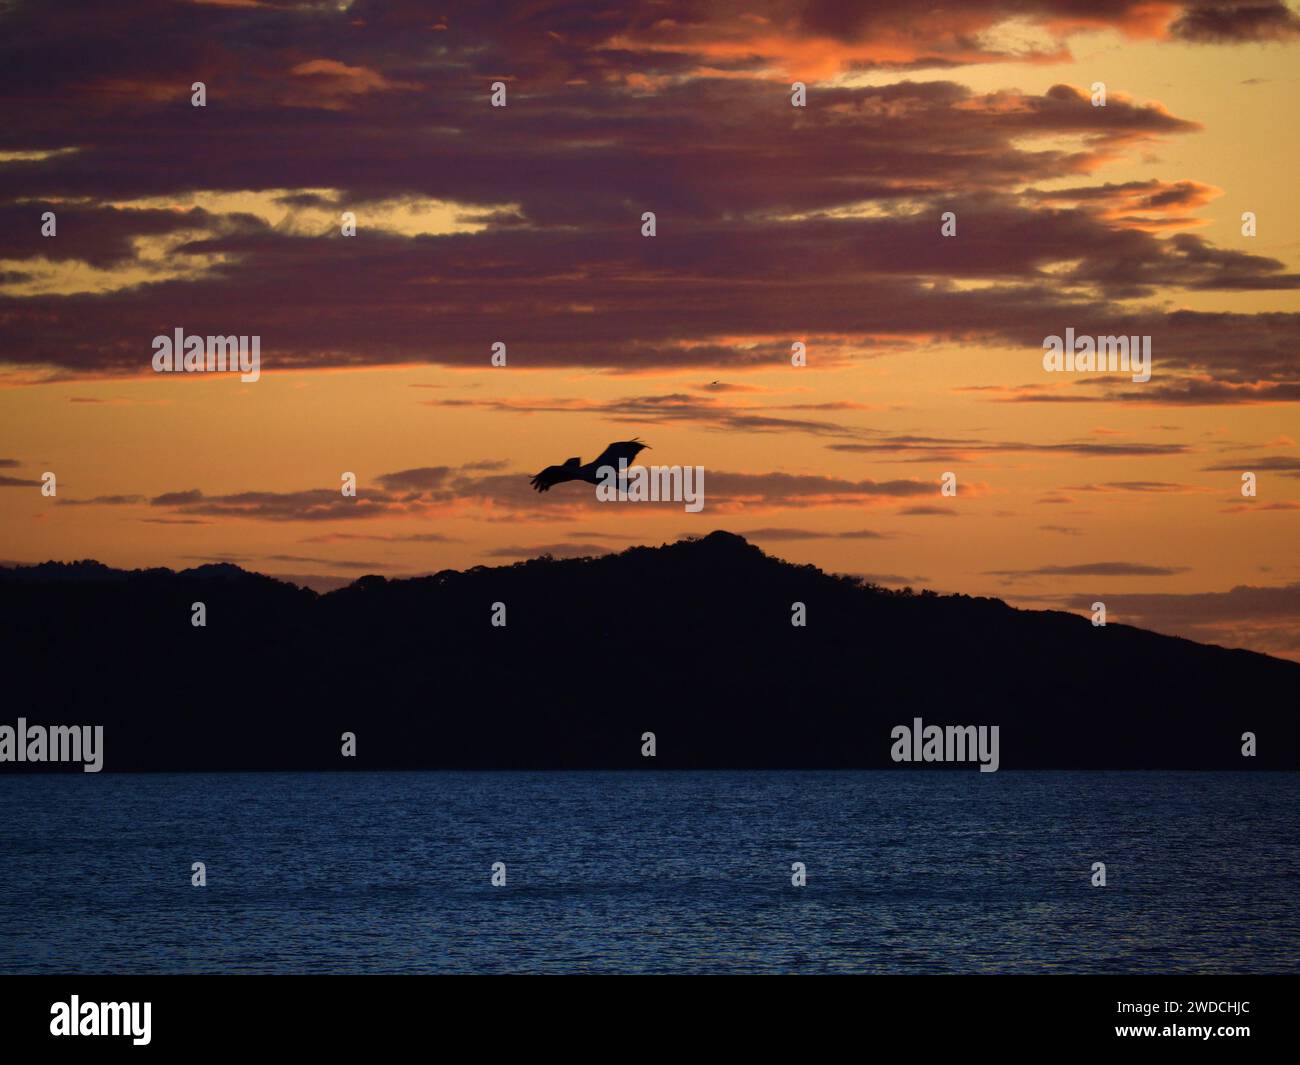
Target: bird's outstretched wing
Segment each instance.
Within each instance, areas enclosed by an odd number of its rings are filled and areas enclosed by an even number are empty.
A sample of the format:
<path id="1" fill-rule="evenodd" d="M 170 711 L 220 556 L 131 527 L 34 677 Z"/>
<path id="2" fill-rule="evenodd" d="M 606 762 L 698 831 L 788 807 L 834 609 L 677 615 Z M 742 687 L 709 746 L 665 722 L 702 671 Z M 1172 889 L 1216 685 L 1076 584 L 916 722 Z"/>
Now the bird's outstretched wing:
<path id="1" fill-rule="evenodd" d="M 530 483 L 539 492 L 547 491 L 556 484 L 576 479 L 580 465 L 580 459 L 575 457 L 567 460 L 564 464 L 548 466 L 533 478 Z"/>
<path id="2" fill-rule="evenodd" d="M 617 470 L 622 459 L 629 466 L 634 462 L 638 454 L 649 446 L 637 439 L 611 443 L 590 465 L 598 470 L 604 466 L 609 466 Z"/>

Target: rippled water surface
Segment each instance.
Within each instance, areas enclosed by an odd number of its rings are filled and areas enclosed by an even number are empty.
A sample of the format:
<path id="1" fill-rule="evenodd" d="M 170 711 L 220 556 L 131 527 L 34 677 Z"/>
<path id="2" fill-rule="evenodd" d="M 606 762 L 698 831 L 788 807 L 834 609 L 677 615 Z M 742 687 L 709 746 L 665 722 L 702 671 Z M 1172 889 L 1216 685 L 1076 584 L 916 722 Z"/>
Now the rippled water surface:
<path id="1" fill-rule="evenodd" d="M 383 773 L 0 776 L 0 972 L 790 971 L 817 972 L 969 971 L 1168 972 L 1300 971 L 1300 774 L 887 772 Z M 206 862 L 207 888 L 190 886 L 193 861 Z M 1108 886 L 1090 886 L 1092 862 L 1106 863 Z M 807 865 L 807 887 L 791 887 L 791 863 Z M 491 866 L 506 863 L 507 885 L 491 886 Z"/>

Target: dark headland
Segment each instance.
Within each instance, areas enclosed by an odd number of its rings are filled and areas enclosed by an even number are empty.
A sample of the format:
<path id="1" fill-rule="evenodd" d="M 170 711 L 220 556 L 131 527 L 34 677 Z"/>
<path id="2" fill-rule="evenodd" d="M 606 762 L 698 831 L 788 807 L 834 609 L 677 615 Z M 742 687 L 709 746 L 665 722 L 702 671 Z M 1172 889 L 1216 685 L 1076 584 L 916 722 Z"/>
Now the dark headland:
<path id="1" fill-rule="evenodd" d="M 0 617 L 9 697 L 0 724 L 104 725 L 105 770 L 468 768 L 890 767 L 891 729 L 899 724 L 998 725 L 1002 768 L 1300 768 L 1300 664 L 1057 612 L 1021 611 L 994 599 L 893 592 L 776 559 L 732 533 L 716 532 L 703 538 L 592 559 L 534 561 L 402 580 L 367 577 L 325 596 L 229 565 L 120 572 L 92 562 L 0 569 Z M 341 757 L 343 732 L 357 734 L 357 758 Z M 1242 757 L 1242 733 L 1256 734 L 1258 755 Z M 641 757 L 644 732 L 655 732 L 657 757 Z M 195 600 L 206 606 L 206 627 L 190 624 Z M 806 627 L 790 624 L 795 601 L 806 606 Z M 505 627 L 491 624 L 496 602 L 505 604 Z M 53 768 L 5 762 L 0 772 Z"/>

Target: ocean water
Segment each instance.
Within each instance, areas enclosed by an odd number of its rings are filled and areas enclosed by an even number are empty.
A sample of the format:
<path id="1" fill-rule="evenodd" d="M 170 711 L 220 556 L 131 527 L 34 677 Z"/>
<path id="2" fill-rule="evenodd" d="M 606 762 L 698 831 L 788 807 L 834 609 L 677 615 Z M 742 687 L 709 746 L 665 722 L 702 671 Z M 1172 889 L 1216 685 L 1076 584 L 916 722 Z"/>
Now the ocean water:
<path id="1" fill-rule="evenodd" d="M 0 972 L 133 973 L 228 972 L 855 972 L 1300 972 L 1300 773 L 943 772 L 908 770 L 867 772 L 334 773 L 0 776 Z M 1091 865 L 1106 863 L 1108 886 L 1091 887 Z M 207 887 L 190 886 L 194 861 L 206 863 Z M 806 864 L 807 886 L 791 886 L 791 863 Z M 491 886 L 491 866 L 505 862 L 507 885 Z"/>

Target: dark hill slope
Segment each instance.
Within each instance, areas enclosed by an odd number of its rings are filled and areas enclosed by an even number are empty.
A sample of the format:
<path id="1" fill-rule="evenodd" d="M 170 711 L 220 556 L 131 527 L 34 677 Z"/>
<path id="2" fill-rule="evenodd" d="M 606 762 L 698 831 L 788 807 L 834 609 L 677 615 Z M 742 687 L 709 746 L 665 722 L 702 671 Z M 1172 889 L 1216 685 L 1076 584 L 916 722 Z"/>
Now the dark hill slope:
<path id="1" fill-rule="evenodd" d="M 228 566 L 122 572 L 87 563 L 0 570 L 0 624 L 12 697 L 0 720 L 105 725 L 106 769 L 469 767 L 587 767 L 890 766 L 890 728 L 902 723 L 999 725 L 1002 768 L 1300 768 L 1300 665 L 1248 652 L 1227 650 L 1061 613 L 1017 611 L 994 599 L 893 593 L 775 559 L 730 533 L 709 537 L 594 559 L 533 561 L 397 582 L 371 576 L 325 597 Z M 641 734 L 656 732 L 659 756 L 652 762 L 640 757 Z M 341 759 L 339 735 L 356 732 L 359 758 Z M 1257 733 L 1259 757 L 1241 758 L 1241 733 Z M 190 626 L 191 602 L 206 603 L 207 628 Z M 791 626 L 791 603 L 806 603 L 807 627 Z M 490 624 L 495 602 L 505 603 L 507 626 Z"/>

